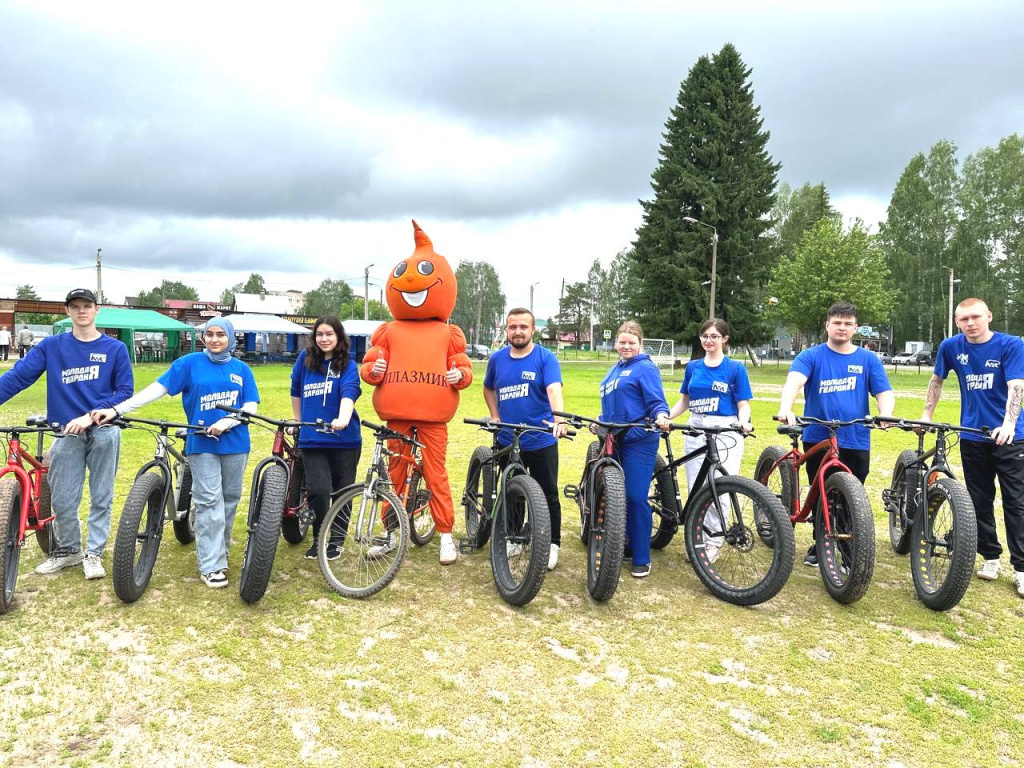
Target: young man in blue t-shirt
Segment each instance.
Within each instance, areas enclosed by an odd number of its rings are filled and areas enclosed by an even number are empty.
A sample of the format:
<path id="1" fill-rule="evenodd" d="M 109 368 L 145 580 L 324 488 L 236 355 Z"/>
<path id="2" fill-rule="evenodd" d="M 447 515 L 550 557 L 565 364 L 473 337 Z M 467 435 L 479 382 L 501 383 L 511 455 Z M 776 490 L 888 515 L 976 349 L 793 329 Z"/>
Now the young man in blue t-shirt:
<path id="1" fill-rule="evenodd" d="M 825 328 L 828 339 L 826 344 L 815 346 L 801 352 L 792 363 L 780 400 L 779 420 L 792 425 L 796 422 L 793 407 L 799 391 L 803 388 L 805 399 L 804 415 L 819 419 L 851 420 L 861 418 L 869 413 L 869 394 L 875 397 L 880 416 L 891 416 L 894 410 L 895 398 L 885 370 L 875 354 L 853 344 L 852 339 L 857 330 L 857 307 L 850 302 L 839 302 L 829 307 Z M 870 468 L 870 431 L 864 425 L 852 425 L 838 429 L 839 458 L 863 484 Z M 829 436 L 825 427 L 811 425 L 802 431 L 804 452 Z M 819 454 L 809 459 L 805 465 L 811 483 L 824 457 Z M 816 547 L 812 544 L 804 559 L 806 566 L 818 567 Z"/>
<path id="2" fill-rule="evenodd" d="M 552 433 L 528 432 L 520 439 L 521 457 L 531 477 L 537 481 L 546 498 L 551 520 L 551 546 L 548 565 L 549 571 L 556 566 L 560 545 L 561 509 L 557 485 L 558 473 L 558 456 L 557 439 L 568 431 L 561 418 L 553 416 L 552 411 L 563 411 L 562 380 L 560 366 L 554 354 L 533 342 L 534 316 L 527 308 L 514 308 L 507 315 L 506 334 L 509 345 L 492 355 L 488 362 L 484 382 L 484 398 L 492 419 L 501 422 L 542 426 L 555 423 Z M 512 433 L 503 429 L 498 436 L 498 442 L 504 446 L 511 445 Z"/>
<path id="3" fill-rule="evenodd" d="M 998 579 L 1002 549 L 998 539 L 994 515 L 995 479 L 999 478 L 1007 537 L 1016 591 L 1024 598 L 1024 452 L 1019 444 L 1024 440 L 1024 422 L 1021 418 L 1021 405 L 1024 398 L 1024 343 L 1020 338 L 990 330 L 992 315 L 985 303 L 976 297 L 960 302 L 955 311 L 956 322 L 961 333 L 943 341 L 939 348 L 933 375 L 927 391 L 922 419 L 930 420 L 941 395 L 944 379 L 954 370 L 960 383 L 961 421 L 964 426 L 992 429 L 991 440 L 968 433 L 961 434 L 960 449 L 966 486 L 975 508 L 978 527 L 978 553 L 985 559 L 977 574 L 982 580 Z"/>
<path id="4" fill-rule="evenodd" d="M 109 534 L 120 439 L 119 428 L 96 425 L 91 412 L 107 408 L 131 395 L 133 388 L 133 375 L 127 349 L 122 342 L 100 333 L 96 326 L 98 311 L 95 294 L 89 289 L 74 289 L 66 297 L 66 311 L 72 322 L 72 332 L 53 335 L 42 340 L 0 380 L 0 405 L 31 385 L 45 372 L 47 376 L 47 416 L 50 422 L 62 425 L 64 436 L 54 440 L 50 453 L 50 465 L 47 477 L 56 527 L 56 545 L 48 559 L 36 568 L 37 573 L 48 574 L 82 563 L 86 579 L 102 578 L 105 574 L 101 559 Z M 81 530 L 78 515 L 87 469 L 89 474 L 90 502 L 86 551 L 82 552 Z"/>

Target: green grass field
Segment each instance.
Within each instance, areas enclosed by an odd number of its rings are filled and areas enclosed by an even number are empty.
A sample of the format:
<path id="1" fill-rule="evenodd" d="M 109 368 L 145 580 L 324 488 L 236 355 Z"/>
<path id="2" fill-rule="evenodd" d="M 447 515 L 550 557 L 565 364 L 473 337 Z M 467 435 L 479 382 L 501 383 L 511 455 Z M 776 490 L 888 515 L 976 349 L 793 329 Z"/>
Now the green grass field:
<path id="1" fill-rule="evenodd" d="M 259 604 L 246 607 L 236 594 L 247 491 L 236 524 L 229 590 L 211 591 L 199 583 L 193 547 L 179 545 L 168 528 L 149 590 L 137 604 L 121 605 L 108 578 L 86 583 L 79 568 L 45 578 L 31 572 L 42 556 L 31 540 L 23 553 L 15 607 L 0 619 L 0 764 L 13 766 L 104 765 L 228 766 L 355 765 L 391 766 L 736 765 L 1020 765 L 1024 758 L 1024 704 L 1021 629 L 1024 607 L 1007 577 L 993 583 L 973 582 L 960 606 L 946 615 L 929 612 L 915 597 L 907 560 L 891 553 L 880 498 L 899 450 L 912 446 L 912 437 L 876 432 L 869 492 L 875 514 L 878 555 L 873 585 L 861 603 L 841 607 L 826 595 L 817 572 L 798 563 L 781 595 L 759 608 L 737 608 L 711 598 L 683 558 L 681 538 L 654 556 L 652 576 L 639 582 L 625 574 L 615 598 L 603 605 L 589 600 L 574 504 L 564 503 L 563 554 L 533 604 L 513 610 L 497 597 L 485 552 L 463 557 L 449 569 L 437 565 L 437 541 L 411 553 L 394 583 L 371 601 L 348 601 L 328 592 L 315 562 L 281 540 L 270 590 Z M 762 448 L 781 441 L 770 422 L 786 370 L 769 367 L 754 374 L 756 439 L 747 442 L 743 471 L 749 476 Z M 463 393 L 458 419 L 452 423 L 448 466 L 456 499 L 461 492 L 468 455 L 485 437 L 460 422 L 462 417 L 484 415 L 478 363 L 476 384 Z M 590 415 L 597 412 L 597 387 L 607 364 L 565 363 L 566 408 Z M 266 414 L 288 416 L 288 369 L 274 365 L 256 370 Z M 152 453 L 152 438 L 125 433 L 114 522 L 135 471 Z M 894 378 L 899 415 L 919 416 L 927 374 L 901 373 Z M 41 383 L 0 408 L 0 423 L 17 423 L 44 406 Z M 562 483 L 577 481 L 587 439 L 562 444 Z M 164 399 L 138 415 L 181 419 L 180 403 Z M 936 419 L 957 420 L 956 384 L 950 381 Z M 251 468 L 269 449 L 270 434 L 255 429 Z M 138 367 L 136 388 L 149 384 L 164 368 Z M 796 529 L 799 557 L 810 541 L 809 525 Z M 367 394 L 357 407 L 364 418 L 375 418 Z M 665 384 L 672 403 L 679 378 Z"/>

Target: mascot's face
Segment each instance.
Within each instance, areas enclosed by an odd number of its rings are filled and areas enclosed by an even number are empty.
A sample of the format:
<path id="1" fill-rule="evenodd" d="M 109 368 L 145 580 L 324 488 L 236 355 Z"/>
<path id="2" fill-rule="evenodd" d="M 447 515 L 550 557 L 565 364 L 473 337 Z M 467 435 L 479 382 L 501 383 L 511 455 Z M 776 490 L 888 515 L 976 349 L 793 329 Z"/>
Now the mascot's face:
<path id="1" fill-rule="evenodd" d="M 428 319 L 447 320 L 454 309 L 457 291 L 457 285 L 454 273 L 445 258 L 434 251 L 430 240 L 413 220 L 416 249 L 411 256 L 397 264 L 389 276 L 386 284 L 387 304 L 396 320 L 421 320 Z"/>

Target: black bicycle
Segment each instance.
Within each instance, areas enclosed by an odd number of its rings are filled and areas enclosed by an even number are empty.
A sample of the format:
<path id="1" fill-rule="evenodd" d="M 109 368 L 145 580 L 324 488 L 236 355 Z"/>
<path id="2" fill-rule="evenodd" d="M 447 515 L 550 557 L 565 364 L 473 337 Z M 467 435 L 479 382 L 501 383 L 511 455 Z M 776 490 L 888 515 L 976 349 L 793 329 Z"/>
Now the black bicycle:
<path id="1" fill-rule="evenodd" d="M 494 581 L 501 597 L 512 606 L 523 606 L 530 602 L 539 592 L 546 574 L 551 542 L 550 513 L 541 486 L 527 472 L 521 458 L 520 438 L 527 432 L 551 432 L 550 427 L 506 423 L 487 419 L 463 419 L 464 423 L 478 426 L 492 435 L 492 446 L 478 446 L 471 455 L 462 502 L 465 515 L 467 536 L 460 541 L 460 551 L 470 554 L 491 540 L 490 554 Z M 498 433 L 504 428 L 513 434 L 512 444 L 502 447 L 498 441 Z"/>
<path id="2" fill-rule="evenodd" d="M 960 602 L 970 583 L 977 550 L 977 525 L 975 509 L 966 488 L 956 479 L 946 458 L 953 443 L 952 433 L 966 432 L 990 437 L 990 431 L 942 423 L 877 416 L 874 421 L 907 431 L 917 431 L 918 450 L 905 450 L 897 457 L 891 487 L 882 491 L 883 502 L 888 514 L 891 546 L 897 554 L 906 554 L 912 550 L 911 569 L 915 590 L 922 603 L 936 611 L 950 610 Z M 926 433 L 935 433 L 935 444 L 929 451 L 924 447 Z"/>
<path id="3" fill-rule="evenodd" d="M 792 571 L 795 546 L 793 529 L 783 504 L 763 485 L 751 479 L 728 474 L 722 463 L 716 436 L 730 432 L 742 439 L 747 436 L 739 425 L 697 427 L 673 424 L 670 429 L 694 436 L 704 435 L 706 444 L 679 458 L 674 458 L 669 433 L 663 434 L 667 460 L 658 461 L 651 485 L 652 529 L 652 549 L 656 538 L 660 548 L 666 546 L 682 523 L 685 530 L 685 545 L 690 562 L 699 579 L 716 597 L 735 605 L 756 605 L 771 599 L 784 587 Z M 680 509 L 680 492 L 676 471 L 678 467 L 702 456 L 703 460 L 694 483 L 696 492 L 690 494 Z"/>
<path id="4" fill-rule="evenodd" d="M 112 422 L 112 426 L 124 429 L 137 429 L 152 434 L 155 440 L 154 457 L 139 469 L 122 508 L 114 543 L 112 577 L 115 594 L 126 603 L 136 602 L 147 589 L 156 561 L 166 521 L 171 521 L 175 536 L 183 545 L 194 541 L 195 513 L 192 503 L 192 477 L 187 458 L 176 446 L 176 440 L 184 440 L 189 433 L 202 434 L 205 427 L 192 425 L 122 416 Z M 175 429 L 173 438 L 168 434 Z"/>

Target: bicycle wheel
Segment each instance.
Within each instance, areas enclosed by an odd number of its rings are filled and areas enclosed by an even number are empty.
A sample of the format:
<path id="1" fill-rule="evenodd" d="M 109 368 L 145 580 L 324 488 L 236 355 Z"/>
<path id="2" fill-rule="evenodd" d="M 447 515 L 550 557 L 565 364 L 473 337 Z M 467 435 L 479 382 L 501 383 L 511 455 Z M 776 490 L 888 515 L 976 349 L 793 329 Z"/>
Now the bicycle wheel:
<path id="1" fill-rule="evenodd" d="M 115 593 L 123 602 L 132 603 L 139 599 L 145 591 L 152 575 L 162 537 L 164 480 L 163 476 L 155 472 L 147 472 L 135 480 L 126 498 L 118 525 L 114 546 L 112 565 L 112 580 Z"/>
<path id="2" fill-rule="evenodd" d="M 655 466 L 649 492 L 649 501 L 652 512 L 652 533 L 650 546 L 652 550 L 659 550 L 665 548 L 673 539 L 678 529 L 680 514 L 678 501 L 673 491 L 673 485 L 667 463 L 663 457 L 658 454 L 655 461 Z"/>
<path id="3" fill-rule="evenodd" d="M 435 523 L 429 505 L 431 496 L 430 492 L 425 486 L 425 482 L 418 468 L 414 468 L 410 477 L 407 507 L 410 518 L 409 532 L 412 543 L 420 547 L 431 541 L 436 532 Z"/>
<path id="4" fill-rule="evenodd" d="M 275 462 L 265 467 L 258 483 L 257 492 L 249 507 L 248 530 L 239 585 L 240 596 L 245 603 L 252 604 L 261 599 L 267 589 L 272 571 L 281 524 L 283 510 L 288 489 L 288 478 L 286 469 Z"/>
<path id="5" fill-rule="evenodd" d="M 782 459 L 789 451 L 781 446 L 767 446 L 760 455 L 755 470 L 755 479 L 769 490 L 772 495 L 779 500 L 787 519 L 791 519 L 794 507 L 795 487 L 794 463 L 792 459 Z M 767 520 L 757 519 L 757 532 L 763 543 L 771 548 L 774 544 Z"/>
<path id="6" fill-rule="evenodd" d="M 176 539 L 182 544 L 191 544 L 195 538 L 195 512 L 192 503 L 192 473 L 187 460 L 179 463 L 175 460 L 174 471 L 174 501 L 176 513 L 176 517 L 172 522 L 172 526 Z"/>
<path id="7" fill-rule="evenodd" d="M 408 517 L 400 501 L 391 490 L 378 483 L 373 494 L 367 494 L 365 485 L 351 487 L 336 500 L 326 515 L 317 543 L 317 554 L 321 571 L 330 588 L 345 597 L 366 598 L 378 593 L 394 579 L 402 565 L 408 548 L 409 526 Z M 328 543 L 334 543 L 341 548 L 341 555 L 332 561 L 327 559 Z"/>
<path id="8" fill-rule="evenodd" d="M 539 592 L 546 574 L 551 541 L 550 515 L 544 494 L 536 480 L 526 475 L 516 475 L 510 478 L 504 489 L 504 502 L 495 513 L 491 543 L 491 560 L 494 581 L 501 597 L 510 605 L 523 606 L 530 602 Z"/>
<path id="9" fill-rule="evenodd" d="M 57 546 L 55 521 L 50 521 L 37 531 L 35 536 L 37 544 L 42 552 L 47 556 Z M 42 472 L 41 477 L 38 519 L 45 519 L 52 515 L 51 496 L 47 472 Z M 43 467 L 49 468 L 49 450 L 43 454 L 42 463 Z"/>
<path id="10" fill-rule="evenodd" d="M 481 548 L 487 543 L 491 532 L 491 516 L 494 505 L 494 489 L 495 483 L 494 466 L 491 461 L 492 451 L 488 446 L 478 446 L 471 455 L 463 497 L 463 503 L 466 527 L 466 537 L 473 548 Z"/>
<path id="11" fill-rule="evenodd" d="M 626 504 L 624 478 L 620 466 L 607 464 L 599 468 L 595 479 L 593 493 L 593 524 L 588 527 L 588 564 L 587 571 L 588 591 L 596 601 L 606 601 L 613 596 L 617 588 L 623 559 L 626 523 Z"/>
<path id="12" fill-rule="evenodd" d="M 586 498 L 584 493 L 577 493 L 576 499 L 579 509 L 581 519 L 580 536 L 581 541 L 585 546 L 589 546 L 589 530 L 590 518 L 588 506 L 586 503 Z M 584 470 L 584 474 L 579 487 L 581 489 L 586 488 L 587 473 L 592 462 L 596 460 L 600 454 L 602 449 L 602 443 L 595 440 L 588 445 Z"/>
<path id="13" fill-rule="evenodd" d="M 976 516 L 972 501 L 965 487 L 953 478 L 941 478 L 929 487 L 927 511 L 916 515 L 912 528 L 913 555 L 911 559 L 913 579 L 916 592 L 923 603 L 932 610 L 945 611 L 955 607 L 960 601 L 968 588 L 974 567 L 977 544 L 977 527 Z M 925 521 L 926 515 L 929 524 L 926 531 Z"/>
<path id="14" fill-rule="evenodd" d="M 826 590 L 837 602 L 849 604 L 861 599 L 867 591 L 872 578 L 875 556 L 874 524 L 869 501 L 863 485 L 851 474 L 844 472 L 835 472 L 826 479 L 824 493 L 828 503 L 832 529 L 830 535 L 825 529 L 821 501 L 817 509 L 817 552 L 820 571 Z"/>
<path id="15" fill-rule="evenodd" d="M 793 528 L 780 500 L 765 486 L 751 479 L 737 476 L 716 478 L 719 505 L 716 509 L 710 486 L 706 484 L 700 488 L 690 505 L 685 524 L 686 545 L 692 566 L 701 582 L 719 599 L 737 605 L 756 605 L 771 599 L 782 589 L 792 572 L 795 547 Z"/>
<path id="16" fill-rule="evenodd" d="M 2 552 L 0 550 L 0 571 L 3 575 L 3 588 L 0 594 L 0 614 L 6 613 L 12 606 L 18 573 L 21 548 L 19 542 L 22 490 L 21 485 L 14 476 L 0 480 L 0 531 L 4 536 Z"/>
<path id="17" fill-rule="evenodd" d="M 914 450 L 905 450 L 898 456 L 893 472 L 893 478 L 890 488 L 883 492 L 883 502 L 888 514 L 890 542 L 893 550 L 898 554 L 908 554 L 912 545 L 912 520 L 907 517 L 908 495 L 908 485 L 917 493 L 918 471 L 912 469 L 908 470 L 908 466 L 918 458 Z"/>
<path id="18" fill-rule="evenodd" d="M 300 457 L 295 461 L 290 478 L 287 499 L 287 507 L 295 512 L 291 515 L 284 515 L 282 519 L 281 532 L 284 538 L 289 544 L 296 545 L 303 541 L 311 524 L 313 515 L 307 508 L 307 493 L 304 466 Z"/>

